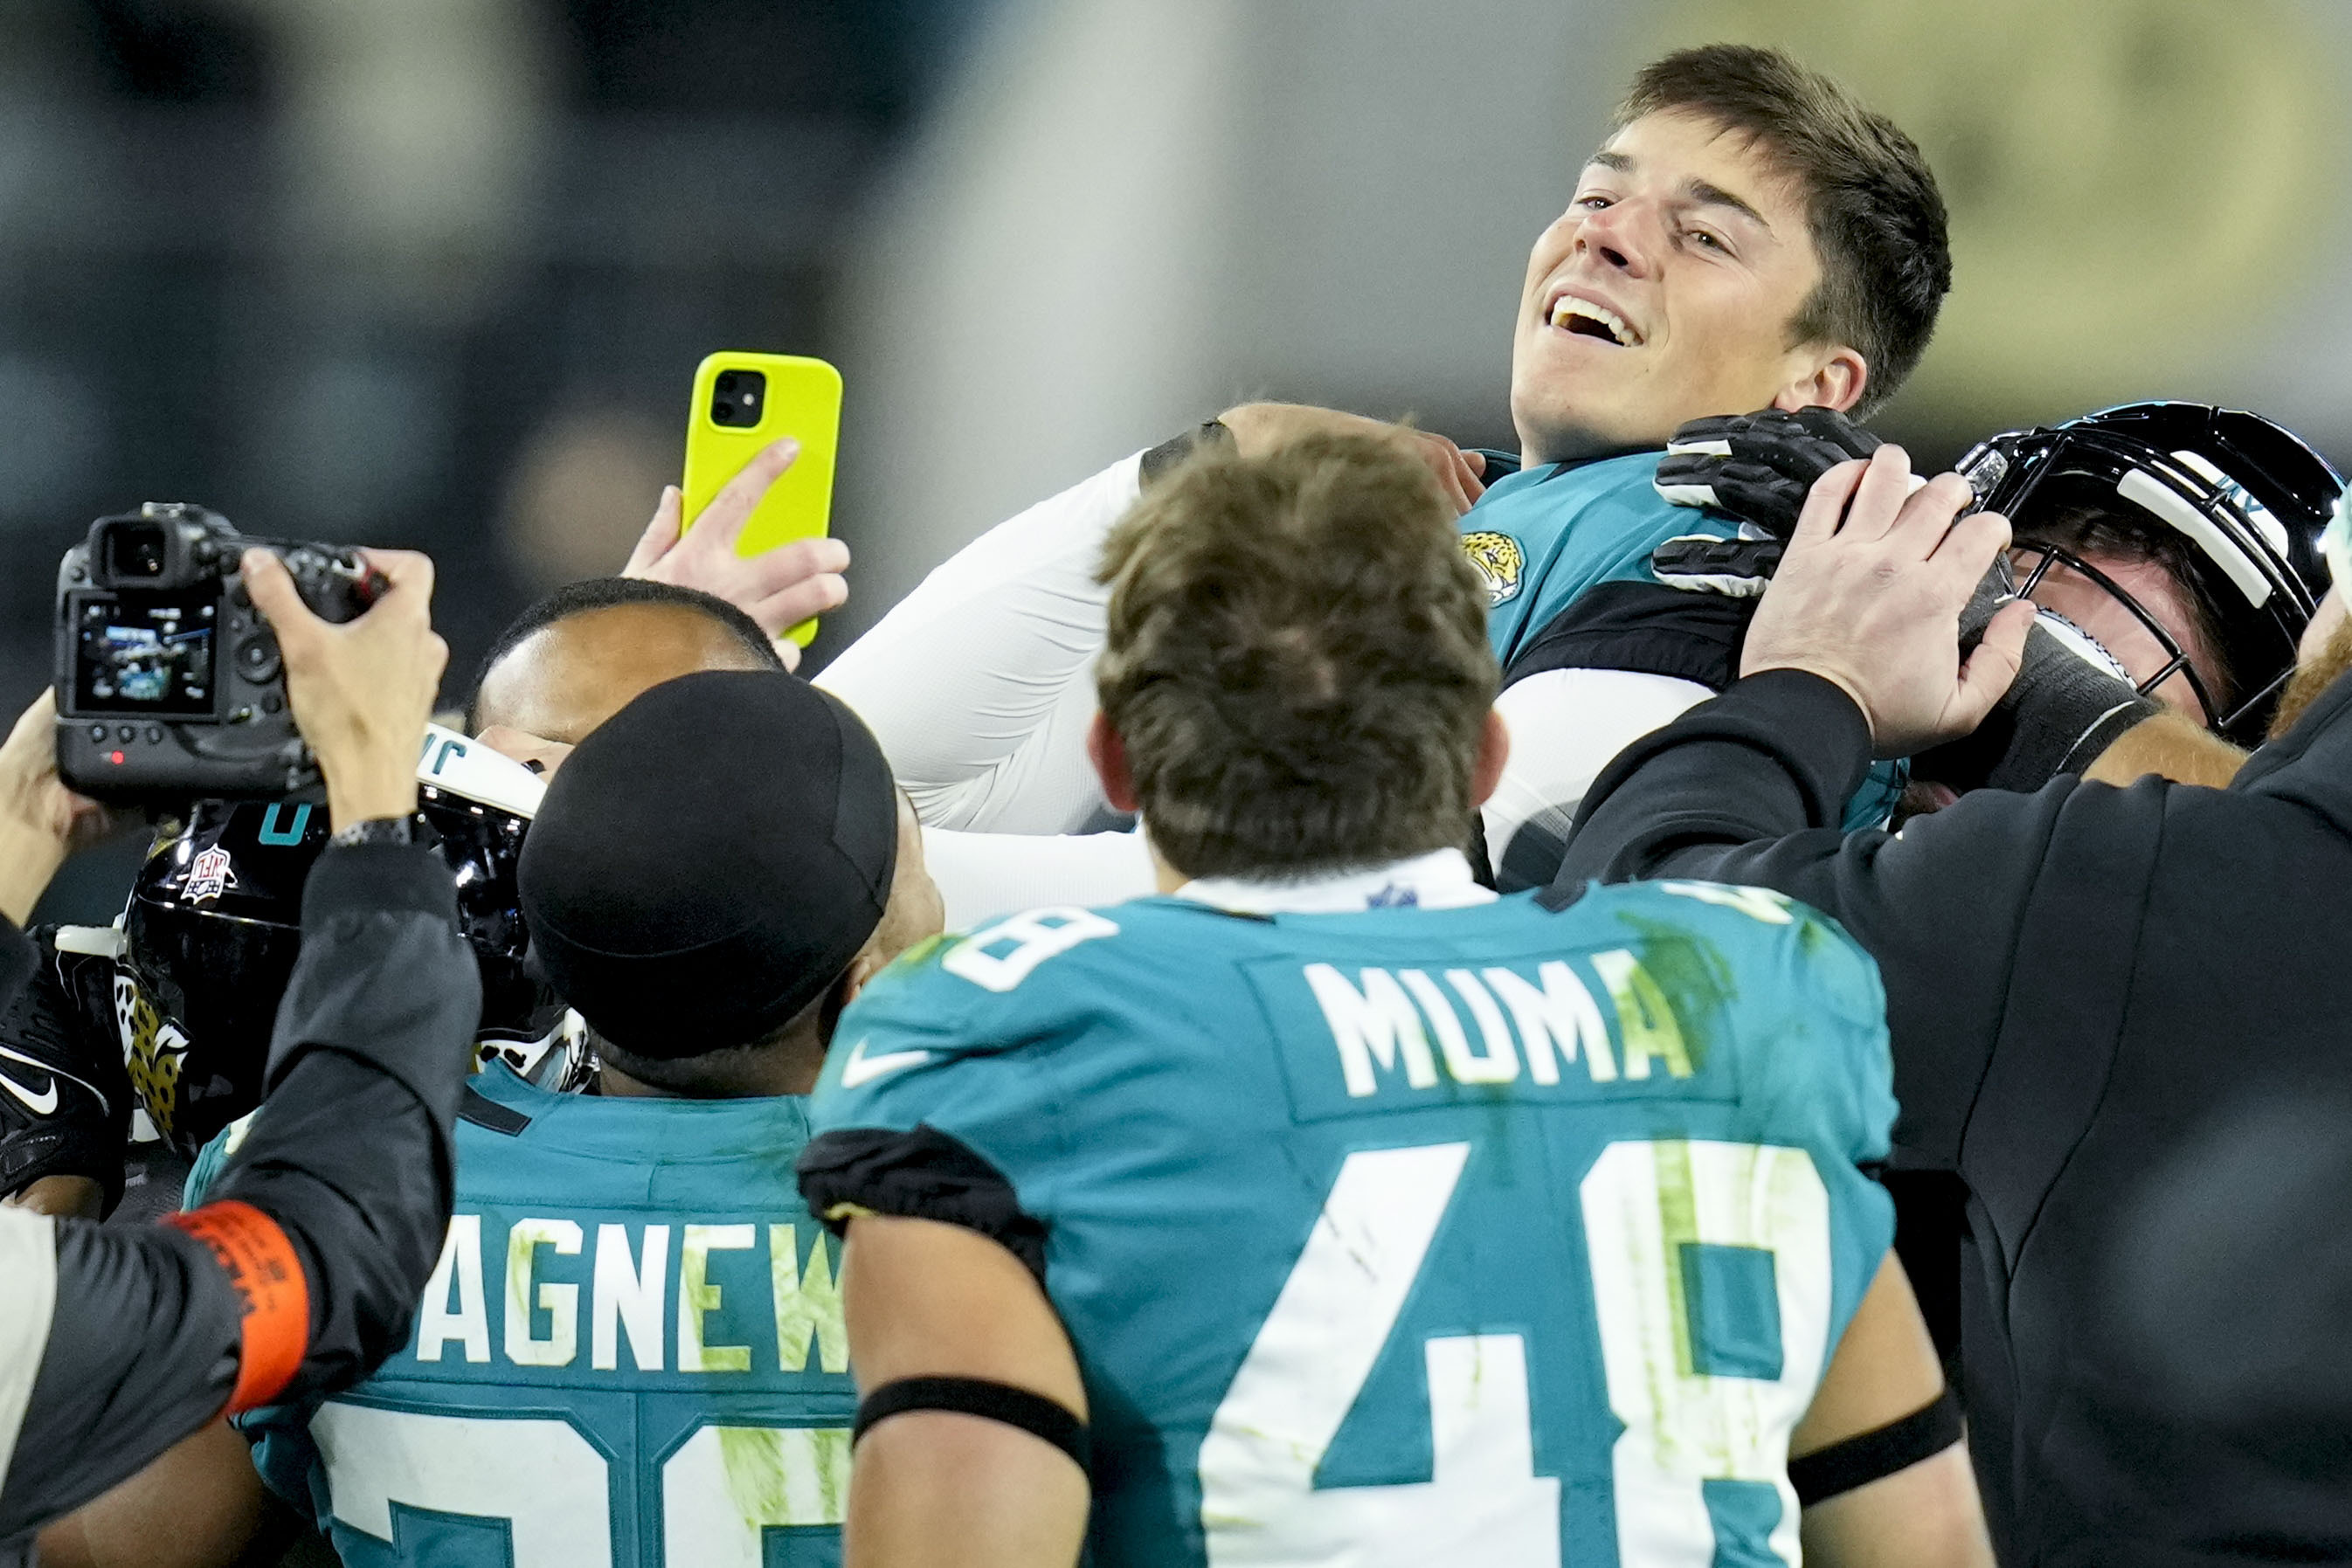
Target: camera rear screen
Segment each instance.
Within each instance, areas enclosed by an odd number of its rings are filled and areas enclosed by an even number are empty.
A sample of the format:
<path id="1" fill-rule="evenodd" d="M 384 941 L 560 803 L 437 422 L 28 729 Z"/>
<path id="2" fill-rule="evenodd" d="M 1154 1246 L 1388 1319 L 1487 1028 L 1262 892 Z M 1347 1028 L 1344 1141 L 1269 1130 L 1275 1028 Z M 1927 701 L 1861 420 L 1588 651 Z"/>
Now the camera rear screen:
<path id="1" fill-rule="evenodd" d="M 215 697 L 216 599 L 209 595 L 195 604 L 173 596 L 126 593 L 91 595 L 79 599 L 75 610 L 78 639 L 74 685 L 78 713 L 119 713 L 169 716 L 203 716 L 212 714 Z"/>

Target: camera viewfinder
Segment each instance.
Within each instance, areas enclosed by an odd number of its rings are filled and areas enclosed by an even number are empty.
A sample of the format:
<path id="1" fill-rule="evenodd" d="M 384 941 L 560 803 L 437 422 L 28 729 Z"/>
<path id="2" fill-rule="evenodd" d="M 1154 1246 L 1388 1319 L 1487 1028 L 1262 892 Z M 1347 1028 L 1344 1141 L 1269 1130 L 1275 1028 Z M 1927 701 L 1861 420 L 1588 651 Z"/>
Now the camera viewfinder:
<path id="1" fill-rule="evenodd" d="M 163 524 L 129 521 L 109 528 L 105 533 L 103 571 L 113 580 L 162 578 L 169 563 L 169 541 Z"/>

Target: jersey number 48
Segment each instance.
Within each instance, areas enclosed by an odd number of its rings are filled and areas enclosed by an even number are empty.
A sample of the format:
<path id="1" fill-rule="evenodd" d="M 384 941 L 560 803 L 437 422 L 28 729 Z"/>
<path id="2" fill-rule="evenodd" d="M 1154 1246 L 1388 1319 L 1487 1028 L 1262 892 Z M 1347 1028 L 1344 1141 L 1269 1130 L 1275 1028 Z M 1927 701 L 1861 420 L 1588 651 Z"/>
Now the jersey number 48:
<path id="1" fill-rule="evenodd" d="M 1392 1333 L 1472 1153 L 1466 1142 L 1359 1152 L 1346 1158 L 1312 1234 L 1215 1413 L 1199 1457 L 1202 1526 L 1214 1568 L 1274 1568 L 1329 1561 L 1399 1568 L 1457 1560 L 1475 1542 L 1482 1568 L 1558 1568 L 1561 1562 L 1561 1481 L 1535 1472 L 1526 1341 L 1516 1333 L 1433 1338 L 1423 1343 L 1434 1466 L 1426 1483 L 1317 1488 L 1316 1473 Z M 1707 1481 L 1759 1482 L 1778 1491 L 1780 1514 L 1744 1545 L 1797 1564 L 1797 1501 L 1784 1472 L 1788 1436 L 1812 1399 L 1828 1349 L 1832 1284 L 1828 1195 L 1808 1155 L 1795 1148 L 1678 1139 L 1608 1145 L 1580 1183 L 1580 1199 L 1609 1406 L 1622 1428 L 1611 1455 L 1619 1562 L 1704 1567 L 1721 1560 Z M 1767 1250 L 1771 1254 L 1781 1343 L 1776 1376 L 1694 1371 L 1682 1256 L 1692 1244 Z"/>

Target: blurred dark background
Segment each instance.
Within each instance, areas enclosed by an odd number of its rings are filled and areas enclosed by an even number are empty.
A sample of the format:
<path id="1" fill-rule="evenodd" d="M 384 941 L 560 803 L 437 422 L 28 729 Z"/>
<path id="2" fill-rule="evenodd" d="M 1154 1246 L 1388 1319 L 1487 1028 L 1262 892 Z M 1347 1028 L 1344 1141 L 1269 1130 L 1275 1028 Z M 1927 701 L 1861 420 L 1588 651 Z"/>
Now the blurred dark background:
<path id="1" fill-rule="evenodd" d="M 693 367 L 713 348 L 738 347 L 839 357 L 831 305 L 846 230 L 866 184 L 952 66 L 987 0 L 9 0 L 0 12 L 0 693 L 30 694 L 47 678 L 56 559 L 96 516 L 152 498 L 201 500 L 253 533 L 419 548 L 438 562 L 436 620 L 452 648 L 446 698 L 462 697 L 486 644 L 521 605 L 558 581 L 616 569 L 678 465 Z M 45 913 L 101 921 L 117 910 L 129 845 L 68 874 Z"/>
<path id="2" fill-rule="evenodd" d="M 340 0 L 14 0 L 0 11 L 0 536 L 8 587 L 0 629 L 5 690 L 30 689 L 48 664 L 47 611 L 57 556 L 96 515 L 151 497 L 203 500 L 251 531 L 431 550 L 447 585 L 437 607 L 458 676 L 529 595 L 609 559 L 610 517 L 551 515 L 604 504 L 642 527 L 655 492 L 602 496 L 606 480 L 675 476 L 693 366 L 718 346 L 835 353 L 829 308 L 844 224 L 867 178 L 948 67 L 983 0 L 490 0 L 373 4 Z"/>

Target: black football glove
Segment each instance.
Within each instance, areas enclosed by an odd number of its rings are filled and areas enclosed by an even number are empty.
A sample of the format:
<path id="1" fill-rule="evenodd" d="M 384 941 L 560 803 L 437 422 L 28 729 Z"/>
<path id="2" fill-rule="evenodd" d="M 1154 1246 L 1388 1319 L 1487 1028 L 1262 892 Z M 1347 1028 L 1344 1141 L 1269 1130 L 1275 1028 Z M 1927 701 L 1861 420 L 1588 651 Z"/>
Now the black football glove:
<path id="1" fill-rule="evenodd" d="M 1848 461 L 1868 458 L 1883 443 L 1832 408 L 1811 406 L 1793 413 L 1772 409 L 1748 414 L 1702 419 L 1685 423 L 1674 433 L 1654 482 L 1661 497 L 1677 505 L 1711 508 L 1783 540 L 1791 536 L 1811 486 L 1831 468 Z"/>
<path id="2" fill-rule="evenodd" d="M 39 956 L 30 984 L 0 1015 L 0 1197 L 11 1195 L 48 1176 L 78 1176 L 96 1180 L 103 1189 L 102 1213 L 110 1213 L 122 1196 L 131 1092 L 118 1033 L 94 1028 L 90 1020 L 111 1012 L 111 961 L 100 956 L 57 951 L 51 929 L 33 932 Z M 104 988 L 103 1011 L 91 1010 L 99 998 L 74 995 L 80 988 Z"/>
<path id="3" fill-rule="evenodd" d="M 2125 731 L 2162 710 L 2161 705 L 2141 694 L 2106 648 L 2062 616 L 2042 609 L 2029 632 L 2016 679 L 1974 733 L 1912 758 L 1913 777 L 1946 785 L 1959 792 L 1982 787 L 2032 793 L 2061 773 L 2080 773 Z M 2015 596 L 2014 580 L 2004 559 L 1990 571 L 1960 618 L 1962 653 L 1976 648 L 1994 614 Z"/>
<path id="4" fill-rule="evenodd" d="M 1778 410 L 1692 421 L 1675 431 L 1653 482 L 1659 494 L 1673 504 L 1715 510 L 1741 523 L 1740 537 L 1728 541 L 1703 535 L 1677 537 L 1653 552 L 1653 570 L 1662 584 L 1745 598 L 1760 594 L 1773 574 L 1814 481 L 1839 463 L 1869 456 L 1882 442 L 1831 408 L 1814 406 L 1792 413 Z"/>

